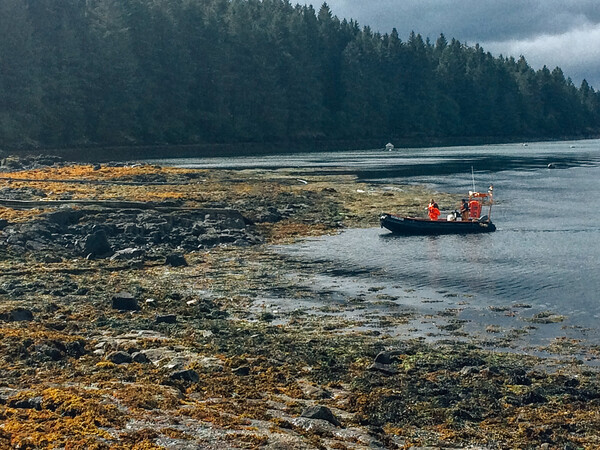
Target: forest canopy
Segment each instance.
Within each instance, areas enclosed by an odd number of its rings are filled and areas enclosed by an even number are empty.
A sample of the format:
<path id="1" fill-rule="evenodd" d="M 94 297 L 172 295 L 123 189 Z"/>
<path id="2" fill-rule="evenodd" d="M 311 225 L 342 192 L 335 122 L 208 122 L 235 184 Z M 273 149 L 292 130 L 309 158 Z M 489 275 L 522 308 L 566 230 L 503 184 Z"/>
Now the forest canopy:
<path id="1" fill-rule="evenodd" d="M 590 136 L 600 131 L 600 95 L 585 81 L 578 87 L 558 68 L 533 70 L 523 58 L 495 57 L 478 45 L 471 46 L 441 35 L 434 43 L 407 29 L 404 41 L 396 29 L 384 35 L 354 21 L 339 20 L 325 3 L 318 9 L 279 0 L 0 0 L 0 146 L 11 148 L 96 145 L 177 144 L 298 141 L 414 137 L 494 137 L 498 139 Z"/>

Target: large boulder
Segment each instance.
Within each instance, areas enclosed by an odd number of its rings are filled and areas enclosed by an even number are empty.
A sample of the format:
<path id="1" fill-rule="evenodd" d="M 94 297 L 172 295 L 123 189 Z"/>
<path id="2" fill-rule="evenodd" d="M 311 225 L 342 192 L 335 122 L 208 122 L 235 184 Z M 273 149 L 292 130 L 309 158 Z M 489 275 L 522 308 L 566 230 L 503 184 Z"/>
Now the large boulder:
<path id="1" fill-rule="evenodd" d="M 319 419 L 324 420 L 336 426 L 341 426 L 341 424 L 329 408 L 320 405 L 316 405 L 307 408 L 301 413 L 301 417 L 313 419 Z"/>
<path id="2" fill-rule="evenodd" d="M 167 255 L 166 259 L 165 264 L 174 267 L 183 267 L 188 266 L 188 262 L 185 258 L 185 256 L 179 253 L 172 253 L 168 255 Z"/>
<path id="3" fill-rule="evenodd" d="M 90 234 L 85 237 L 82 243 L 83 253 L 92 257 L 100 257 L 109 255 L 113 252 L 104 230 L 98 230 Z"/>
<path id="4" fill-rule="evenodd" d="M 107 355 L 106 358 L 109 361 L 115 364 L 125 364 L 130 363 L 133 361 L 132 357 L 129 353 L 122 351 L 116 351 Z"/>
<path id="5" fill-rule="evenodd" d="M 9 322 L 13 322 L 32 321 L 34 317 L 32 311 L 24 308 L 19 307 L 0 314 L 0 320 L 8 321 Z"/>
<path id="6" fill-rule="evenodd" d="M 112 308 L 123 311 L 134 311 L 139 309 L 138 303 L 134 296 L 130 293 L 126 292 L 119 292 L 114 294 L 112 298 Z"/>
<path id="7" fill-rule="evenodd" d="M 177 371 L 171 373 L 169 378 L 172 380 L 191 382 L 199 382 L 199 375 L 196 371 L 189 369 L 185 370 L 181 370 Z"/>

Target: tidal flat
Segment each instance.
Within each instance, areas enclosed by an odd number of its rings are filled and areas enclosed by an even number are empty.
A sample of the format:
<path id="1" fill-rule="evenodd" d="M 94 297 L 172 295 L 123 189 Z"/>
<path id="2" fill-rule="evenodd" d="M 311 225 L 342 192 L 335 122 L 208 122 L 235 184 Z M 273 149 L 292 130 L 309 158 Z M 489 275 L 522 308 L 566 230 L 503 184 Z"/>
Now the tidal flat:
<path id="1" fill-rule="evenodd" d="M 431 194 L 425 187 L 370 185 L 333 168 L 326 176 L 307 169 L 251 170 L 201 170 L 168 168 L 150 164 L 126 163 L 77 165 L 53 157 L 5 158 L 0 171 L 0 448 L 110 449 L 283 448 L 479 448 L 483 449 L 592 448 L 600 447 L 600 386 L 597 369 L 572 356 L 583 343 L 558 340 L 544 358 L 523 352 L 508 352 L 505 345 L 494 339 L 498 329 L 489 324 L 484 338 L 465 338 L 461 324 L 449 310 L 426 317 L 372 285 L 363 296 L 351 290 L 332 291 L 306 281 L 335 269 L 322 262 L 305 263 L 273 250 L 303 238 L 338 232 L 343 229 L 378 226 L 378 215 L 385 210 L 419 215 Z M 449 334 L 444 339 L 428 342 L 414 323 L 428 324 Z M 560 322 L 560 318 L 548 311 L 530 326 Z M 405 329 L 401 337 L 385 333 L 390 325 Z M 438 201 L 455 202 L 454 195 L 435 194 Z M 528 333 L 514 329 L 515 337 Z"/>

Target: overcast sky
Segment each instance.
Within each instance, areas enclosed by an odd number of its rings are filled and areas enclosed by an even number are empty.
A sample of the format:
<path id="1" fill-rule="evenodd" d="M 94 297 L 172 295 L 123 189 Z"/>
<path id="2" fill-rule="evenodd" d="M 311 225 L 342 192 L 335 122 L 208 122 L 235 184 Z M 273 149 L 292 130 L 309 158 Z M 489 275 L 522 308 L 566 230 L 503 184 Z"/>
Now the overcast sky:
<path id="1" fill-rule="evenodd" d="M 570 77 L 578 88 L 584 78 L 598 91 L 600 87 L 600 0 L 326 0 L 332 12 L 341 19 L 354 19 L 362 26 L 368 25 L 375 31 L 388 33 L 395 27 L 404 41 L 412 30 L 434 42 L 442 32 L 449 41 L 452 37 L 470 45 L 478 44 L 496 56 L 501 55 L 518 57 L 522 54 L 536 71 L 545 65 L 551 70 L 557 66 L 561 67 L 566 77 Z M 323 2 L 315 2 L 314 7 L 318 10 Z"/>

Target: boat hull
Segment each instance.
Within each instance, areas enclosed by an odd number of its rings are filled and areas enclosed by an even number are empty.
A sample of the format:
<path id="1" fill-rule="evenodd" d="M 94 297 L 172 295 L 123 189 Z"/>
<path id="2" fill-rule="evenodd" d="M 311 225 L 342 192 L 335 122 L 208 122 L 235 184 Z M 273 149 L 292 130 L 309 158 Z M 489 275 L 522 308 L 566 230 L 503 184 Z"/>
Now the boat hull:
<path id="1" fill-rule="evenodd" d="M 396 234 L 411 235 L 430 235 L 487 233 L 495 231 L 497 227 L 490 221 L 455 221 L 439 220 L 435 221 L 427 219 L 404 217 L 388 214 L 383 214 L 380 219 L 381 226 Z"/>

